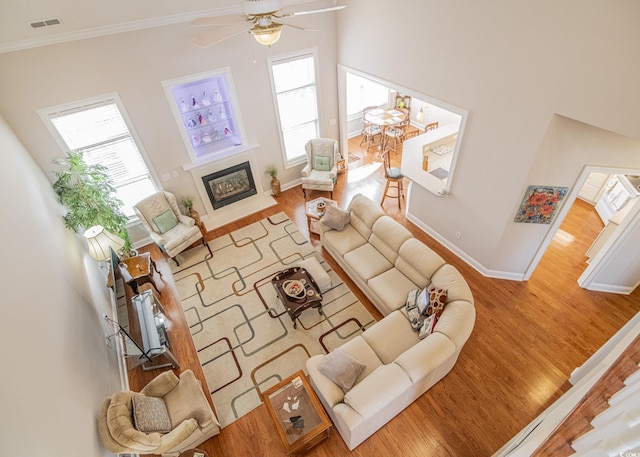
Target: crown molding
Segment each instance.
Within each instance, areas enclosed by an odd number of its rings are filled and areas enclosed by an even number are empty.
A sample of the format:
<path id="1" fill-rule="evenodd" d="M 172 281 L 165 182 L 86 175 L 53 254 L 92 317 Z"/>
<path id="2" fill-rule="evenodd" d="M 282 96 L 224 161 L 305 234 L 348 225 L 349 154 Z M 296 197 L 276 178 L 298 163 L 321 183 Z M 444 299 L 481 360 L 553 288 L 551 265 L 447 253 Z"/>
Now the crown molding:
<path id="1" fill-rule="evenodd" d="M 208 16 L 220 16 L 242 12 L 241 7 L 239 6 L 211 9 L 198 11 L 169 16 L 153 18 L 106 26 L 59 34 L 27 40 L 19 41 L 0 45 L 0 54 L 12 52 L 68 42 L 81 40 L 158 27 L 189 22 L 199 17 Z"/>
<path id="2" fill-rule="evenodd" d="M 213 16 L 219 16 L 242 13 L 241 3 L 238 2 L 237 6 L 216 8 L 161 17 L 146 19 L 124 23 L 88 29 L 25 40 L 0 44 L 0 54 L 13 52 L 62 43 L 87 39 L 140 30 L 188 22 L 200 17 Z M 315 0 L 283 0 L 283 6 L 309 3 Z"/>

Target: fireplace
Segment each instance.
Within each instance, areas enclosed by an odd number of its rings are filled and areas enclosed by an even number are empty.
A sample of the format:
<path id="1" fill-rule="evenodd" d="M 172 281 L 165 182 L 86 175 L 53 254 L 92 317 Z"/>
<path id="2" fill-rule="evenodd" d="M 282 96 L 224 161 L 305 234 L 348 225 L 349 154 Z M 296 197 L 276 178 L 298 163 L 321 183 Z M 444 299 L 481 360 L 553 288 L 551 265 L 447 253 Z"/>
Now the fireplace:
<path id="1" fill-rule="evenodd" d="M 214 210 L 238 201 L 256 194 L 257 192 L 249 161 L 201 177 Z"/>

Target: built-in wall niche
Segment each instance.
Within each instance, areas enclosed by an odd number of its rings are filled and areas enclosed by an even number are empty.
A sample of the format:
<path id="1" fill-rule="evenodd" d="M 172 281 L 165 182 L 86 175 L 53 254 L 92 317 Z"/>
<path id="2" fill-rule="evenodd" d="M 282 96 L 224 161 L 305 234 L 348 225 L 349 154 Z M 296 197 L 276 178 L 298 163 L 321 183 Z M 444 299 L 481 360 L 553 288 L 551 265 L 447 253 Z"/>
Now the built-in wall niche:
<path id="1" fill-rule="evenodd" d="M 198 162 L 208 158 L 214 159 L 234 149 L 246 145 L 230 69 L 224 68 L 215 71 L 188 76 L 168 81 L 162 83 L 170 105 L 180 129 L 182 135 L 193 162 Z"/>

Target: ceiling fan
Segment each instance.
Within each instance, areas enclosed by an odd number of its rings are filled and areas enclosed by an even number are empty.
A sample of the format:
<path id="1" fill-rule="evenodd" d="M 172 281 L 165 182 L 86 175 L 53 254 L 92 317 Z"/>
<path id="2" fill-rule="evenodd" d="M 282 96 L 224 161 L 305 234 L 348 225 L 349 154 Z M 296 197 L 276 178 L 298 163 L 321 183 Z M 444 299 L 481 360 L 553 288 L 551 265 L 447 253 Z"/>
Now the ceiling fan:
<path id="1" fill-rule="evenodd" d="M 192 43 L 200 47 L 207 47 L 242 33 L 249 31 L 259 43 L 269 46 L 277 42 L 285 25 L 291 27 L 307 31 L 318 31 L 311 29 L 306 29 L 280 20 L 301 15 L 329 12 L 342 9 L 347 6 L 339 6 L 307 11 L 288 13 L 282 12 L 281 0 L 242 0 L 242 7 L 244 14 L 237 14 L 224 16 L 199 18 L 191 22 L 191 26 L 220 26 L 193 38 Z"/>

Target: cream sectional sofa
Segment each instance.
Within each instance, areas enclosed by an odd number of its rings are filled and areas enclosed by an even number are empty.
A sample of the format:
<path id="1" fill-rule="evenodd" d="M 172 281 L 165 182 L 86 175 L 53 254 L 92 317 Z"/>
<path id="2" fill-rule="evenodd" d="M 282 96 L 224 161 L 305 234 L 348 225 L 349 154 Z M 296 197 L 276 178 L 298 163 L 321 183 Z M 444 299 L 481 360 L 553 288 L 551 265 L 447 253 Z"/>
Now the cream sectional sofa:
<path id="1" fill-rule="evenodd" d="M 353 449 L 405 408 L 447 374 L 453 367 L 474 326 L 475 312 L 472 294 L 468 285 L 460 273 L 424 244 L 413 237 L 407 229 L 384 213 L 379 205 L 363 195 L 355 195 L 349 206 L 349 223 L 340 231 L 319 224 L 322 245 L 385 317 L 360 335 L 341 346 L 341 350 L 365 365 L 364 371 L 358 376 L 353 387 L 346 393 L 318 370 L 327 355 L 315 355 L 307 361 L 307 369 L 313 386 L 334 424 L 349 448 Z M 409 291 L 431 286 L 447 290 L 447 302 L 432 334 L 421 340 L 411 328 L 404 307 Z"/>

